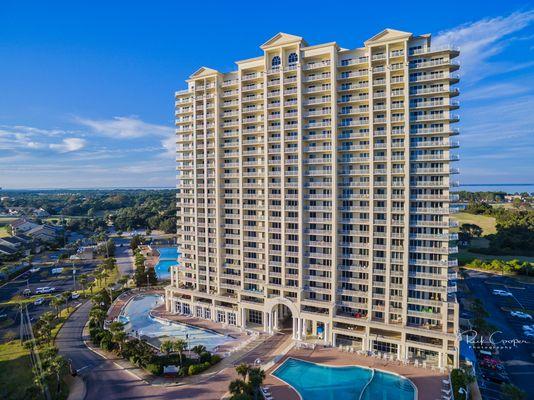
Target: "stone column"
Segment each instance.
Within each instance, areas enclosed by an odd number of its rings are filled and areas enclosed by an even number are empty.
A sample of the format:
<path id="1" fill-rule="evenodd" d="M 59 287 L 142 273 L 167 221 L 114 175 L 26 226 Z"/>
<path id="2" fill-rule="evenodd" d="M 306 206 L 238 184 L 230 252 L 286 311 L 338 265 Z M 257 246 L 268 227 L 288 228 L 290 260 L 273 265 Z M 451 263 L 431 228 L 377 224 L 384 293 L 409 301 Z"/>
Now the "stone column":
<path id="1" fill-rule="evenodd" d="M 273 334 L 273 328 L 272 313 L 270 312 L 267 313 L 268 319 L 268 332 L 269 334 Z"/>
<path id="2" fill-rule="evenodd" d="M 297 318 L 297 340 L 302 340 L 302 320 L 301 318 Z"/>
<path id="3" fill-rule="evenodd" d="M 264 312 L 263 315 L 263 331 L 267 333 L 268 331 L 268 312 Z"/>
<path id="4" fill-rule="evenodd" d="M 292 319 L 292 337 L 293 339 L 297 339 L 298 337 L 298 319 L 294 317 Z"/>
<path id="5" fill-rule="evenodd" d="M 279 309 L 275 308 L 273 314 L 273 325 L 275 330 L 278 330 L 278 310 Z"/>
<path id="6" fill-rule="evenodd" d="M 246 328 L 246 310 L 247 309 L 243 308 L 241 310 L 241 326 L 242 328 Z"/>
<path id="7" fill-rule="evenodd" d="M 326 322 L 324 324 L 324 337 L 323 339 L 325 344 L 328 344 L 329 342 L 329 324 L 330 323 Z"/>

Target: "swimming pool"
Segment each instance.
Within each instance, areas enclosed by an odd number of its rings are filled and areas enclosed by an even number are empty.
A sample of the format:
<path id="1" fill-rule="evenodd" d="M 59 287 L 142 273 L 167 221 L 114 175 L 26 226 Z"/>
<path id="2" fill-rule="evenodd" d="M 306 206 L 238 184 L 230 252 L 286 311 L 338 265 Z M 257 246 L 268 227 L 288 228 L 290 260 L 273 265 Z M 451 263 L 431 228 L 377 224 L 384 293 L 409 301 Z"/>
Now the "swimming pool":
<path id="1" fill-rule="evenodd" d="M 351 366 L 335 367 L 289 358 L 278 368 L 272 374 L 290 385 L 300 394 L 302 400 L 342 400 L 347 399 L 360 400 L 374 400 L 378 399 L 385 400 L 413 400 L 415 396 L 415 389 L 411 382 L 406 378 L 393 374 L 357 366 Z"/>
<path id="2" fill-rule="evenodd" d="M 164 302 L 163 297 L 158 295 L 140 295 L 131 299 L 125 307 L 117 319 L 125 323 L 125 331 L 139 337 L 145 336 L 149 342 L 158 347 L 163 340 L 169 339 L 180 338 L 187 341 L 188 349 L 200 344 L 205 346 L 208 350 L 212 350 L 216 347 L 224 343 L 235 340 L 229 336 L 223 335 L 216 332 L 202 329 L 187 325 L 174 322 L 170 323 L 154 318 L 149 315 L 150 311 Z"/>
<path id="3" fill-rule="evenodd" d="M 170 267 L 178 264 L 177 260 L 180 253 L 176 247 L 159 247 L 157 249 L 160 255 L 158 262 L 155 266 L 155 271 L 158 279 L 170 279 Z"/>

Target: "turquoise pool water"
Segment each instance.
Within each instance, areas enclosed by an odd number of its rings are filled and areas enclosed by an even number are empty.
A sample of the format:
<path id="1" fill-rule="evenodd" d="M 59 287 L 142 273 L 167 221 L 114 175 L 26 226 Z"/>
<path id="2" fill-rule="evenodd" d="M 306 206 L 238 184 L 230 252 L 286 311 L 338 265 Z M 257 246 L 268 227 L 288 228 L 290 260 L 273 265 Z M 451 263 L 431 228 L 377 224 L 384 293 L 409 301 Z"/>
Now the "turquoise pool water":
<path id="1" fill-rule="evenodd" d="M 179 255 L 178 249 L 175 247 L 161 247 L 157 249 L 160 255 L 159 260 L 155 267 L 156 274 L 159 279 L 170 279 L 170 267 L 178 264 L 177 259 Z"/>
<path id="2" fill-rule="evenodd" d="M 406 378 L 380 371 L 373 371 L 369 369 L 356 366 L 336 367 L 327 366 L 290 358 L 274 371 L 273 375 L 286 382 L 299 392 L 303 400 L 357 400 L 361 399 L 366 400 L 413 400 L 415 391 L 412 385 Z"/>
<path id="3" fill-rule="evenodd" d="M 198 344 L 205 345 L 208 350 L 212 350 L 217 346 L 236 339 L 211 331 L 202 329 L 179 323 L 174 323 L 170 324 L 153 318 L 149 315 L 150 311 L 164 302 L 163 297 L 158 295 L 141 295 L 135 297 L 126 305 L 118 319 L 125 324 L 125 331 L 139 337 L 144 336 L 153 344 L 157 346 L 166 339 L 180 338 L 186 340 L 189 349 Z"/>

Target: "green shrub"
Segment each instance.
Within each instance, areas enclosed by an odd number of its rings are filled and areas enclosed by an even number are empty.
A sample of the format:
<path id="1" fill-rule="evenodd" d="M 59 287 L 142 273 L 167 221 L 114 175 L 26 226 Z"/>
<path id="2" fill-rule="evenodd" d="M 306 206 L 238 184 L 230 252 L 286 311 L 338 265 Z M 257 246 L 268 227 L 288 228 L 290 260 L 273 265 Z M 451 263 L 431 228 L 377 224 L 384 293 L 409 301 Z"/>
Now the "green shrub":
<path id="1" fill-rule="evenodd" d="M 212 354 L 214 355 L 211 355 L 211 359 L 210 361 L 211 365 L 214 365 L 221 361 L 222 357 L 216 354 Z"/>
<path id="2" fill-rule="evenodd" d="M 199 357 L 199 363 L 211 362 L 211 353 L 207 352 L 202 352 Z"/>
<path id="3" fill-rule="evenodd" d="M 162 375 L 163 373 L 163 365 L 158 363 L 150 363 L 149 365 L 148 363 L 145 369 L 150 373 L 154 375 Z"/>
<path id="4" fill-rule="evenodd" d="M 89 329 L 89 333 L 92 341 L 96 344 L 98 344 L 97 338 L 101 333 L 103 330 L 103 329 L 97 326 Z"/>
<path id="5" fill-rule="evenodd" d="M 188 375 L 196 375 L 204 371 L 210 367 L 212 365 L 208 362 L 207 362 L 200 364 L 190 365 L 188 371 Z"/>

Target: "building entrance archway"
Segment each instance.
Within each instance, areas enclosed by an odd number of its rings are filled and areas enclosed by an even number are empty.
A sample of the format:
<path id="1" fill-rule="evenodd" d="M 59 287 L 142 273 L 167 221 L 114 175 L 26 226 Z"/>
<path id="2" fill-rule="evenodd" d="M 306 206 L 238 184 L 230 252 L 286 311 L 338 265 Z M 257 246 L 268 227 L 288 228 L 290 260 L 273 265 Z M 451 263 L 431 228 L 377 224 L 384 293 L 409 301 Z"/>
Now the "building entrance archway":
<path id="1" fill-rule="evenodd" d="M 265 321 L 264 331 L 271 333 L 278 332 L 291 333 L 292 337 L 297 337 L 297 331 L 299 326 L 298 322 L 299 318 L 299 311 L 296 305 L 291 301 L 285 298 L 280 297 L 278 298 L 271 298 L 266 303 L 266 309 L 267 309 Z"/>

